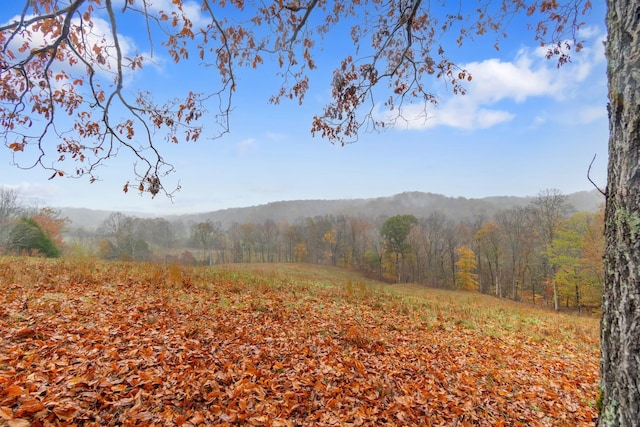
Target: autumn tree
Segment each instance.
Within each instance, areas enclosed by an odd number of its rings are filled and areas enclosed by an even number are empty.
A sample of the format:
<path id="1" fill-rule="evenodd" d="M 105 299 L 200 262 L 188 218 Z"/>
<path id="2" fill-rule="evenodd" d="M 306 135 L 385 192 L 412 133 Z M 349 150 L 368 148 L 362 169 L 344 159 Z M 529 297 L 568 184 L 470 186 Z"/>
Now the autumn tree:
<path id="1" fill-rule="evenodd" d="M 22 217 L 10 232 L 8 242 L 8 250 L 17 254 L 38 255 L 49 257 L 56 257 L 60 256 L 60 251 L 54 242 L 33 218 Z"/>
<path id="2" fill-rule="evenodd" d="M 457 288 L 456 266 L 457 252 L 461 242 L 461 234 L 462 229 L 459 224 L 455 224 L 452 220 L 447 220 L 445 223 L 445 227 L 443 231 L 444 251 L 442 264 L 445 272 L 444 279 L 444 285 L 453 288 Z"/>
<path id="3" fill-rule="evenodd" d="M 47 236 L 58 248 L 61 248 L 63 244 L 63 233 L 66 229 L 70 221 L 67 217 L 63 217 L 58 210 L 50 208 L 42 208 L 37 214 L 32 217 L 34 221 L 36 221 L 40 227 Z"/>
<path id="4" fill-rule="evenodd" d="M 386 250 L 395 258 L 396 279 L 397 283 L 401 282 L 403 266 L 406 256 L 411 249 L 408 240 L 409 233 L 412 227 L 418 222 L 414 215 L 396 215 L 386 220 L 382 226 L 380 233 L 384 239 Z"/>
<path id="5" fill-rule="evenodd" d="M 541 261 L 544 268 L 544 280 L 552 282 L 553 296 L 553 300 L 555 311 L 559 310 L 559 293 L 557 283 L 552 280 L 557 266 L 552 263 L 549 258 L 550 250 L 562 220 L 570 215 L 574 210 L 573 206 L 568 202 L 568 197 L 557 189 L 547 189 L 540 192 L 530 206 L 531 211 L 535 222 L 534 223 L 540 237 L 543 247 L 540 253 Z"/>
<path id="6" fill-rule="evenodd" d="M 508 209 L 502 210 L 496 213 L 495 220 L 500 227 L 505 247 L 505 255 L 508 266 L 507 277 L 509 278 L 504 282 L 509 282 L 511 286 L 511 295 L 514 300 L 518 300 L 518 285 L 524 286 L 526 272 L 529 266 L 529 262 L 533 251 L 535 235 L 531 231 L 532 227 L 531 222 L 531 216 L 526 208 L 522 207 L 515 207 Z"/>
<path id="7" fill-rule="evenodd" d="M 360 216 L 348 218 L 348 246 L 350 249 L 350 263 L 353 267 L 361 269 L 365 268 L 365 261 L 364 257 L 369 243 L 369 232 L 374 226 L 373 221 L 361 215 Z"/>
<path id="8" fill-rule="evenodd" d="M 172 247 L 176 241 L 176 232 L 173 225 L 167 220 L 163 218 L 150 218 L 141 220 L 141 227 L 144 234 L 144 239 L 151 244 L 167 249 Z"/>
<path id="9" fill-rule="evenodd" d="M 280 261 L 293 262 L 295 261 L 294 251 L 296 243 L 299 241 L 299 231 L 298 227 L 285 221 L 281 221 L 277 223 L 279 231 L 279 241 L 278 258 Z"/>
<path id="10" fill-rule="evenodd" d="M 369 248 L 365 252 L 365 256 L 367 268 L 367 272 L 375 274 L 378 280 L 382 280 L 384 272 L 383 269 L 383 260 L 385 252 L 384 238 L 381 233 L 382 226 L 386 220 L 385 216 L 373 219 L 373 223 L 367 234 L 367 239 L 369 243 Z"/>
<path id="11" fill-rule="evenodd" d="M 580 212 L 563 221 L 550 248 L 549 258 L 556 267 L 556 271 L 553 279 L 559 289 L 559 294 L 566 302 L 567 306 L 571 305 L 576 307 L 580 310 L 583 305 L 599 306 L 602 284 L 604 277 L 601 260 L 603 255 L 604 245 L 602 229 L 603 223 L 599 221 L 602 217 L 597 214 Z"/>
<path id="12" fill-rule="evenodd" d="M 583 237 L 581 258 L 582 264 L 582 272 L 586 279 L 586 283 L 590 285 L 586 290 L 585 299 L 585 304 L 591 304 L 595 306 L 601 306 L 604 287 L 604 265 L 602 261 L 604 256 L 605 246 L 604 225 L 604 204 L 597 212 L 588 216 L 585 233 Z"/>
<path id="13" fill-rule="evenodd" d="M 428 242 L 423 227 L 424 220 L 421 217 L 414 226 L 410 230 L 407 240 L 412 249 L 415 256 L 414 269 L 415 267 L 414 282 L 423 283 L 426 279 L 426 267 L 428 258 L 427 254 L 428 250 Z"/>
<path id="14" fill-rule="evenodd" d="M 336 266 L 337 264 L 337 255 L 335 250 L 333 250 L 337 247 L 338 241 L 337 236 L 337 232 L 335 228 L 332 228 L 325 233 L 322 237 L 322 242 L 326 245 L 327 249 L 325 252 L 327 258 L 331 260 L 331 265 Z"/>
<path id="15" fill-rule="evenodd" d="M 307 260 L 308 256 L 307 245 L 303 242 L 299 242 L 301 243 L 296 244 L 294 250 L 294 258 L 295 262 L 304 262 Z"/>
<path id="16" fill-rule="evenodd" d="M 314 263 L 320 263 L 331 259 L 329 244 L 325 238 L 331 231 L 334 227 L 334 221 L 332 216 L 328 215 L 324 216 L 318 216 L 311 218 L 306 218 L 303 226 L 304 232 L 302 237 L 304 241 L 306 249 L 306 256 L 308 260 Z"/>
<path id="17" fill-rule="evenodd" d="M 239 226 L 242 241 L 241 241 L 243 253 L 243 261 L 249 263 L 253 261 L 253 257 L 255 245 L 257 240 L 257 227 L 255 223 L 251 222 L 247 222 L 240 224 L 240 228 Z"/>
<path id="18" fill-rule="evenodd" d="M 483 224 L 482 228 L 475 233 L 474 238 L 482 255 L 486 261 L 488 267 L 490 279 L 490 284 L 494 289 L 495 295 L 499 297 L 503 297 L 503 289 L 500 282 L 500 272 L 502 252 L 502 236 L 500 228 L 496 223 L 489 221 Z"/>
<path id="19" fill-rule="evenodd" d="M 6 12 L 15 17 L 0 26 L 0 122 L 5 145 L 14 153 L 14 162 L 20 167 L 40 166 L 51 171 L 52 178 L 67 175 L 96 177 L 98 166 L 122 150 L 131 153 L 135 159 L 132 177 L 124 186 L 125 192 L 131 186 L 154 195 L 165 190 L 163 178 L 174 169 L 161 153 L 158 137 L 173 143 L 198 140 L 204 134 L 216 137 L 228 132 L 240 68 L 259 68 L 265 63 L 276 64 L 282 84 L 268 101 L 276 104 L 287 98 L 302 102 L 311 84 L 310 76 L 317 66 L 314 58 L 327 34 L 342 30 L 351 37 L 351 50 L 332 64 L 331 101 L 310 120 L 311 132 L 338 143 L 352 142 L 363 129 L 381 129 L 404 118 L 404 107 L 417 104 L 426 107 L 438 101 L 427 83 L 433 77 L 443 80 L 454 93 L 464 94 L 471 75 L 452 61 L 441 41 L 446 36 L 459 46 L 485 34 L 493 34 L 497 46 L 512 16 L 519 14 L 531 15 L 534 39 L 548 46 L 550 56 L 557 56 L 560 63 L 568 61 L 567 51 L 582 47 L 575 36 L 581 24 L 580 16 L 590 8 L 590 3 L 576 0 L 573 8 L 554 1 L 530 2 L 503 0 L 500 8 L 485 0 L 468 10 L 443 2 L 407 0 L 349 2 L 318 0 L 264 2 L 258 1 L 200 2 L 200 13 L 188 1 L 154 2 L 147 0 L 127 0 L 117 9 L 114 0 L 70 0 L 65 2 L 39 0 L 5 4 Z M 211 79 L 175 99 L 156 100 L 149 88 L 142 86 L 139 92 L 124 90 L 125 82 L 153 64 L 155 55 L 165 55 L 178 64 L 194 61 L 213 70 Z M 127 27 L 144 27 L 147 40 L 130 38 Z M 388 114 L 374 114 L 374 107 L 382 102 Z"/>
<path id="20" fill-rule="evenodd" d="M 348 245 L 349 229 L 348 218 L 344 215 L 337 215 L 334 220 L 335 242 L 332 246 L 331 249 L 332 258 L 335 258 L 337 265 L 348 267 L 350 266 Z"/>
<path id="21" fill-rule="evenodd" d="M 258 243 L 262 262 L 273 262 L 275 253 L 277 248 L 278 233 L 279 229 L 275 221 L 271 219 L 268 219 L 258 225 Z"/>
<path id="22" fill-rule="evenodd" d="M 332 216 L 334 215 L 328 215 L 314 224 L 318 227 L 313 234 L 320 238 L 322 249 L 322 256 L 325 260 L 329 261 L 331 265 L 346 265 L 345 254 L 347 243 L 348 230 L 347 219 L 344 215 Z"/>
<path id="23" fill-rule="evenodd" d="M 119 212 L 114 212 L 107 217 L 98 228 L 97 232 L 102 239 L 99 245 L 98 255 L 105 259 L 114 260 L 145 260 L 149 259 L 151 255 L 151 251 L 147 241 L 145 240 L 137 218 L 130 217 Z"/>
<path id="24" fill-rule="evenodd" d="M 202 263 L 211 264 L 210 251 L 217 236 L 221 232 L 218 226 L 214 225 L 212 221 L 209 220 L 192 224 L 191 232 L 193 240 L 202 248 Z"/>
<path id="25" fill-rule="evenodd" d="M 477 262 L 475 254 L 471 248 L 463 245 L 457 249 L 457 255 L 458 259 L 455 263 L 456 269 L 456 288 L 470 291 L 474 291 L 478 290 L 479 284 L 476 272 Z"/>
<path id="26" fill-rule="evenodd" d="M 426 274 L 431 285 L 440 287 L 445 285 L 447 281 L 446 277 L 445 248 L 446 250 L 445 240 L 446 230 L 449 224 L 445 215 L 440 212 L 433 212 L 422 223 L 422 229 L 425 234 L 426 244 L 426 270 Z"/>

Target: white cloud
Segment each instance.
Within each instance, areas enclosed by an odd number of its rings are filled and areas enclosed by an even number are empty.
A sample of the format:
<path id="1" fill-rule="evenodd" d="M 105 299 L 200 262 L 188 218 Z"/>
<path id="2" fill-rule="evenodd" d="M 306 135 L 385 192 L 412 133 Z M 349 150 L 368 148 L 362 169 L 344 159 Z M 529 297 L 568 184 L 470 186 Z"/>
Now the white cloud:
<path id="1" fill-rule="evenodd" d="M 490 59 L 480 62 L 474 62 L 462 66 L 471 72 L 473 79 L 468 85 L 467 97 L 484 104 L 491 104 L 506 99 L 511 99 L 517 102 L 522 102 L 532 96 L 557 96 L 557 91 L 553 84 L 553 80 L 550 70 L 542 65 L 535 66 L 534 61 L 526 50 L 521 50 L 514 62 L 504 62 L 497 59 Z"/>
<path id="2" fill-rule="evenodd" d="M 191 22 L 197 28 L 206 24 L 206 19 L 202 12 L 202 8 L 198 2 L 186 0 L 182 4 L 182 9 L 185 15 Z M 157 12 L 162 11 L 171 17 L 171 12 L 176 12 L 179 10 L 172 0 L 151 0 L 147 2 L 147 9 L 151 12 Z M 117 3 L 124 5 L 124 0 L 119 0 Z"/>
<path id="3" fill-rule="evenodd" d="M 582 26 L 578 32 L 578 39 L 594 39 L 602 37 L 602 31 L 599 27 L 592 25 L 588 26 Z"/>
<path id="4" fill-rule="evenodd" d="M 502 110 L 481 108 L 477 105 L 467 102 L 463 97 L 453 98 L 444 106 L 431 109 L 428 115 L 425 116 L 424 107 L 413 105 L 402 109 L 403 121 L 396 124 L 398 128 L 403 127 L 406 129 L 427 129 L 439 126 L 446 126 L 468 130 L 489 128 L 498 124 L 512 120 L 515 116 L 511 113 Z"/>
<path id="5" fill-rule="evenodd" d="M 480 129 L 488 128 L 501 123 L 511 121 L 515 116 L 515 115 L 506 111 L 497 110 L 479 109 L 474 119 L 474 124 L 473 128 Z"/>
<path id="6" fill-rule="evenodd" d="M 403 120 L 396 122 L 396 128 L 409 129 L 427 129 L 439 126 L 445 126 L 467 130 L 487 128 L 513 120 L 516 116 L 514 107 L 498 105 L 503 102 L 522 104 L 533 98 L 546 98 L 558 103 L 567 104 L 566 109 L 573 123 L 585 123 L 602 118 L 602 105 L 584 105 L 580 99 L 584 94 L 586 85 L 593 78 L 596 67 L 602 67 L 605 60 L 603 46 L 604 34 L 591 28 L 585 30 L 583 35 L 591 39 L 581 53 L 573 53 L 572 62 L 558 69 L 554 60 L 545 59 L 547 49 L 539 47 L 534 49 L 521 49 L 511 61 L 495 58 L 460 65 L 472 74 L 473 80 L 465 85 L 468 92 L 464 96 L 447 93 L 438 106 L 429 106 L 426 113 L 424 105 L 408 105 L 401 109 Z M 533 123 L 538 125 L 547 121 L 546 115 L 535 114 Z M 394 117 L 394 112 L 378 112 L 390 118 Z"/>

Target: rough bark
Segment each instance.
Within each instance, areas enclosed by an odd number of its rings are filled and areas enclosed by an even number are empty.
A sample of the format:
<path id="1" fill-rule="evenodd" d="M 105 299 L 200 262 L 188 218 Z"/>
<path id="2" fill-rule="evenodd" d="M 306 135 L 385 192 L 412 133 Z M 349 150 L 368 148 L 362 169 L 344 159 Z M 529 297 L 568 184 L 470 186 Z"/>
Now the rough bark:
<path id="1" fill-rule="evenodd" d="M 639 426 L 640 420 L 640 183 L 640 0 L 607 0 L 607 22 L 609 38 L 606 44 L 606 53 L 608 61 L 610 139 L 605 227 L 606 246 L 605 257 L 605 287 L 601 328 L 601 387 L 599 399 L 600 411 L 598 426 Z"/>

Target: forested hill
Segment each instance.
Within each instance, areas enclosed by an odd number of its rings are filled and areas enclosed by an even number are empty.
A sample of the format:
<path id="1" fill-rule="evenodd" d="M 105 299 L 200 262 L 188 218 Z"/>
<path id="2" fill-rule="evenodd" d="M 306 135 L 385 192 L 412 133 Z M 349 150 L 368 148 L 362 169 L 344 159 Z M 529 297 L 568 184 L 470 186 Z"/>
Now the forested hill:
<path id="1" fill-rule="evenodd" d="M 234 208 L 202 213 L 164 216 L 168 221 L 198 222 L 208 220 L 219 222 L 224 228 L 234 223 L 253 222 L 258 223 L 268 219 L 276 221 L 284 220 L 292 223 L 301 218 L 329 215 L 344 215 L 355 216 L 362 215 L 370 217 L 389 216 L 400 214 L 412 214 L 418 217 L 425 217 L 434 212 L 441 212 L 450 219 L 456 221 L 471 219 L 480 214 L 489 220 L 497 210 L 518 206 L 527 206 L 535 197 L 520 197 L 500 196 L 477 199 L 455 198 L 437 194 L 420 192 L 405 192 L 394 196 L 365 199 L 280 201 L 252 207 Z M 61 208 L 61 214 L 72 221 L 72 227 L 80 227 L 93 228 L 98 226 L 110 212 L 73 208 Z M 577 211 L 595 211 L 605 200 L 597 190 L 573 193 L 569 195 L 569 201 Z M 151 215 L 127 212 L 128 216 L 150 217 Z"/>

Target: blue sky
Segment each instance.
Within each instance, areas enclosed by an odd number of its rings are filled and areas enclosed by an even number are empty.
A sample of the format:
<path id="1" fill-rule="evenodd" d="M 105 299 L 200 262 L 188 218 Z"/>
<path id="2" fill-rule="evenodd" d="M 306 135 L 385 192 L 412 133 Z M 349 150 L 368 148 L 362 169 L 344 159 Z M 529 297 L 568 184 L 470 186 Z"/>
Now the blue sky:
<path id="1" fill-rule="evenodd" d="M 437 81 L 432 87 L 441 104 L 428 110 L 429 120 L 413 120 L 382 133 L 362 133 L 358 142 L 341 147 L 310 134 L 311 118 L 321 112 L 329 98 L 332 70 L 338 65 L 337 58 L 344 48 L 337 35 L 327 40 L 316 58 L 318 64 L 303 106 L 287 101 L 275 106 L 268 103 L 269 96 L 278 91 L 279 83 L 269 65 L 256 72 L 250 70 L 240 71 L 230 133 L 218 139 L 203 138 L 196 143 L 160 144 L 163 156 L 177 168 L 165 183 L 181 184 L 172 201 L 159 195 L 154 199 L 134 191 L 124 194 L 121 187 L 131 175 L 131 158 L 125 153 L 107 163 L 99 171 L 101 181 L 90 184 L 87 179 L 49 179 L 50 172 L 37 169 L 23 171 L 12 166 L 8 150 L 0 157 L 0 184 L 17 189 L 25 201 L 43 206 L 78 207 L 165 214 L 205 211 L 262 204 L 279 200 L 364 198 L 386 196 L 408 191 L 421 191 L 468 198 L 502 195 L 531 196 L 546 188 L 557 188 L 565 193 L 593 189 L 586 176 L 590 161 L 597 154 L 590 177 L 603 188 L 606 183 L 608 124 L 606 113 L 606 82 L 604 50 L 604 6 L 597 2 L 580 37 L 587 42 L 583 52 L 572 57 L 572 63 L 557 70 L 555 62 L 544 59 L 544 50 L 537 47 L 532 34 L 513 21 L 499 52 L 492 48 L 494 38 L 480 39 L 451 55 L 474 74 L 466 96 L 454 95 Z M 127 88 L 150 87 L 157 98 L 172 96 L 212 78 L 212 71 L 189 63 L 176 66 L 155 46 L 154 65 L 127 80 Z M 146 35 L 138 24 L 119 27 L 131 50 L 148 50 Z M 0 10 L 0 20 L 7 22 L 22 4 L 16 4 L 16 11 Z"/>

